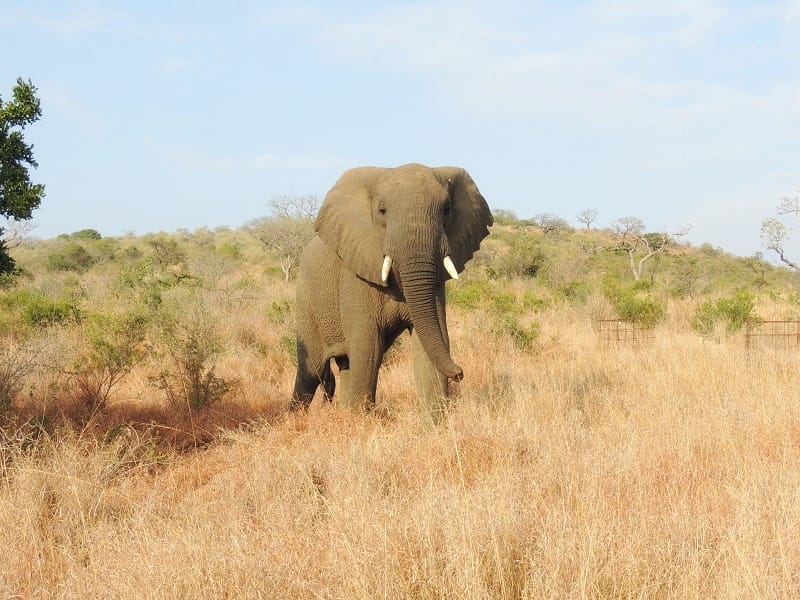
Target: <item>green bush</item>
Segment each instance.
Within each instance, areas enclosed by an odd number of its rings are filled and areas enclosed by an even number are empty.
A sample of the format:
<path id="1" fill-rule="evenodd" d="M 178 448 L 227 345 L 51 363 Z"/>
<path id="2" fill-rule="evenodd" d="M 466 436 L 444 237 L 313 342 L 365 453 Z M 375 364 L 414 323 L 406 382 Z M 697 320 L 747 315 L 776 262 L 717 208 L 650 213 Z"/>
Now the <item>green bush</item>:
<path id="1" fill-rule="evenodd" d="M 591 293 L 591 286 L 586 281 L 571 281 L 561 285 L 557 286 L 554 291 L 560 295 L 572 305 L 585 305 Z"/>
<path id="2" fill-rule="evenodd" d="M 497 287 L 487 280 L 475 280 L 460 283 L 447 288 L 448 301 L 458 306 L 471 310 L 483 308 L 488 309 L 492 315 L 492 329 L 496 335 L 510 337 L 516 346 L 524 351 L 532 351 L 539 336 L 539 324 L 535 322 L 526 327 L 519 323 L 518 318 L 527 310 L 537 310 L 547 306 L 546 301 L 540 299 L 528 291 L 524 292 L 521 298 L 516 294 Z"/>
<path id="3" fill-rule="evenodd" d="M 213 324 L 207 320 L 207 315 L 196 314 L 187 318 L 176 318 L 169 315 L 162 315 L 162 341 L 165 345 L 171 368 L 167 367 L 151 380 L 165 395 L 168 401 L 175 406 L 185 406 L 191 409 L 199 409 L 224 398 L 234 388 L 234 383 L 215 374 L 216 362 L 222 347 L 218 334 Z"/>
<path id="4" fill-rule="evenodd" d="M 528 352 L 534 349 L 540 333 L 540 326 L 538 322 L 534 322 L 526 327 L 520 324 L 514 315 L 506 313 L 496 315 L 494 325 L 496 333 L 502 336 L 508 336 L 519 349 Z"/>
<path id="5" fill-rule="evenodd" d="M 640 294 L 644 284 L 636 281 L 633 285 L 623 286 L 607 285 L 605 293 L 607 297 L 611 302 L 618 318 L 634 321 L 649 327 L 653 327 L 666 318 L 666 309 L 663 303 L 648 293 Z"/>
<path id="6" fill-rule="evenodd" d="M 292 361 L 296 366 L 297 362 L 297 343 L 295 335 L 290 335 L 288 334 L 281 337 L 280 343 L 280 347 L 282 351 L 289 355 Z"/>
<path id="7" fill-rule="evenodd" d="M 506 291 L 487 280 L 480 279 L 460 282 L 447 288 L 447 298 L 448 302 L 469 310 L 476 310 L 480 308 L 488 308 L 496 312 L 502 313 L 521 314 L 527 308 L 536 304 L 538 300 L 531 295 L 525 295 L 520 299 L 515 293 Z"/>
<path id="8" fill-rule="evenodd" d="M 693 329 L 703 335 L 710 335 L 717 324 L 723 324 L 728 332 L 732 333 L 741 330 L 748 321 L 754 318 L 753 311 L 755 304 L 755 300 L 752 294 L 746 290 L 739 290 L 731 296 L 707 301 L 698 306 L 690 322 Z"/>
<path id="9" fill-rule="evenodd" d="M 550 302 L 547 300 L 539 297 L 530 291 L 527 290 L 523 292 L 522 301 L 522 306 L 527 310 L 531 310 L 535 312 L 540 312 L 545 310 L 550 307 Z"/>
<path id="10" fill-rule="evenodd" d="M 71 242 L 57 248 L 55 252 L 49 255 L 46 260 L 47 269 L 51 271 L 70 271 L 80 273 L 84 273 L 91 267 L 94 262 L 93 258 L 82 244 Z"/>
<path id="11" fill-rule="evenodd" d="M 84 229 L 77 231 L 70 234 L 63 234 L 58 237 L 60 238 L 76 239 L 99 240 L 102 238 L 101 234 L 95 229 Z"/>
<path id="12" fill-rule="evenodd" d="M 88 347 L 87 351 L 76 359 L 74 371 L 70 374 L 84 399 L 102 407 L 107 401 L 113 389 L 132 369 L 144 359 L 149 349 L 146 343 L 146 336 L 150 320 L 148 314 L 140 309 L 134 311 L 115 314 L 91 314 L 84 320 L 82 328 Z"/>
<path id="13" fill-rule="evenodd" d="M 273 301 L 269 311 L 268 318 L 272 323 L 279 324 L 284 324 L 292 317 L 293 311 L 293 303 L 287 300 L 281 301 Z"/>
<path id="14" fill-rule="evenodd" d="M 53 299 L 34 290 L 26 289 L 19 289 L 0 295 L 0 307 L 4 308 L 9 312 L 17 314 L 21 322 L 28 326 L 35 327 L 45 327 L 66 322 L 78 322 L 81 317 L 81 312 L 76 300 L 72 298 Z"/>
<path id="15" fill-rule="evenodd" d="M 448 285 L 446 289 L 447 297 L 448 302 L 465 309 L 475 310 L 484 306 L 489 303 L 492 292 L 490 283 L 485 280 L 469 280 L 452 285 Z"/>
<path id="16" fill-rule="evenodd" d="M 231 243 L 229 242 L 225 242 L 215 246 L 216 253 L 221 256 L 238 261 L 243 258 L 243 253 L 239 244 L 235 242 Z"/>
<path id="17" fill-rule="evenodd" d="M 510 277 L 533 278 L 540 274 L 547 265 L 548 259 L 538 239 L 532 238 L 526 235 L 518 235 L 508 238 L 509 246 L 505 253 L 497 256 L 487 270 L 490 276 L 497 278 L 502 277 Z"/>

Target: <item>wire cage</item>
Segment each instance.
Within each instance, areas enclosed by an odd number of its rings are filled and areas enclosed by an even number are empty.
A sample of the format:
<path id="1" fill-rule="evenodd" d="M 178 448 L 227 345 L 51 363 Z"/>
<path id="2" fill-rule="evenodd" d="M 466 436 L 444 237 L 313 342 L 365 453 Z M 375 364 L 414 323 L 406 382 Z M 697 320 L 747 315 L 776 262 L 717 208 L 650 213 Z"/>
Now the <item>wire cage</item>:
<path id="1" fill-rule="evenodd" d="M 760 348 L 778 350 L 787 350 L 800 349 L 800 320 L 793 320 L 748 321 L 745 331 L 745 344 L 748 349 Z"/>
<path id="2" fill-rule="evenodd" d="M 600 342 L 603 347 L 638 347 L 649 343 L 655 339 L 655 333 L 653 328 L 638 321 L 627 319 L 603 319 L 599 321 L 599 330 Z"/>

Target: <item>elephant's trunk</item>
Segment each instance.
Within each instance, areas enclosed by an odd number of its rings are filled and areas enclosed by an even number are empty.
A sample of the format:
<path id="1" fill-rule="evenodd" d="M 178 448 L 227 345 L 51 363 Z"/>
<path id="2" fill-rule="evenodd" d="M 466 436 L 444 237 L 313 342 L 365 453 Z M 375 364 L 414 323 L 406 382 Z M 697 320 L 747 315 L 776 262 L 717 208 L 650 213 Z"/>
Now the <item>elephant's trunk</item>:
<path id="1" fill-rule="evenodd" d="M 406 254 L 405 260 L 399 261 L 399 270 L 403 291 L 410 314 L 413 326 L 423 347 L 434 365 L 441 373 L 456 381 L 463 379 L 463 371 L 452 359 L 449 353 L 449 345 L 445 337 L 445 325 L 440 322 L 437 307 L 437 291 L 442 282 L 439 273 L 439 262 L 435 253 L 413 254 L 410 260 Z"/>

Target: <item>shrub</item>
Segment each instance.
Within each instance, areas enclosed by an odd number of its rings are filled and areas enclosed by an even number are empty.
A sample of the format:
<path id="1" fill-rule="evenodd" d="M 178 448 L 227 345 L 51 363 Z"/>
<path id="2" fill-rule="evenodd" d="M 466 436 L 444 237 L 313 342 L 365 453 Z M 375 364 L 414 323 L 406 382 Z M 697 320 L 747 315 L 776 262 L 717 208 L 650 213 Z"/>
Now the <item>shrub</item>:
<path id="1" fill-rule="evenodd" d="M 731 296 L 720 298 L 715 301 L 710 300 L 703 303 L 697 308 L 690 322 L 693 329 L 702 335 L 706 336 L 712 333 L 717 324 L 723 324 L 727 332 L 731 333 L 741 330 L 747 322 L 753 318 L 753 311 L 755 304 L 755 300 L 752 294 L 746 290 L 739 290 Z"/>
<path id="2" fill-rule="evenodd" d="M 525 235 L 511 237 L 507 252 L 498 256 L 487 270 L 492 277 L 511 277 L 534 278 L 547 266 L 548 259 L 538 240 Z"/>
<path id="3" fill-rule="evenodd" d="M 448 287 L 447 292 L 448 301 L 457 306 L 471 310 L 482 308 L 488 308 L 496 312 L 519 314 L 526 308 L 526 295 L 521 300 L 512 292 L 504 291 L 486 280 L 471 280 Z M 528 295 L 528 301 L 532 301 Z"/>
<path id="4" fill-rule="evenodd" d="M 504 209 L 494 209 L 493 212 L 494 221 L 496 225 L 505 225 L 507 226 L 516 225 L 519 223 L 519 219 L 513 211 Z"/>
<path id="5" fill-rule="evenodd" d="M 529 352 L 534 349 L 540 333 L 540 326 L 538 322 L 533 322 L 526 327 L 520 324 L 514 315 L 506 313 L 496 315 L 494 325 L 496 333 L 502 336 L 509 336 L 515 346 L 521 350 Z"/>
<path id="6" fill-rule="evenodd" d="M 465 309 L 474 310 L 486 305 L 491 295 L 491 287 L 488 281 L 484 280 L 470 280 L 446 287 L 447 298 L 448 302 Z"/>
<path id="7" fill-rule="evenodd" d="M 70 271 L 80 273 L 86 272 L 91 267 L 94 262 L 93 258 L 83 245 L 74 242 L 70 242 L 58 248 L 54 253 L 49 255 L 46 260 L 47 269 L 51 271 Z"/>
<path id="8" fill-rule="evenodd" d="M 215 246 L 216 253 L 221 256 L 238 261 L 243 258 L 243 253 L 239 244 L 235 242 L 231 243 L 229 242 L 225 242 Z"/>
<path id="9" fill-rule="evenodd" d="M 37 291 L 26 289 L 19 289 L 0 295 L 0 306 L 11 312 L 17 313 L 17 318 L 25 325 L 40 328 L 66 322 L 78 322 L 82 315 L 75 298 L 53 299 Z"/>
<path id="10" fill-rule="evenodd" d="M 647 296 L 642 298 L 634 295 L 622 295 L 615 300 L 614 304 L 614 308 L 620 318 L 635 321 L 641 323 L 646 326 L 651 327 L 664 320 L 666 315 L 666 311 L 662 303 L 651 296 Z"/>
<path id="11" fill-rule="evenodd" d="M 146 356 L 148 348 L 145 342 L 149 319 L 147 314 L 142 311 L 134 311 L 120 314 L 95 314 L 86 319 L 83 332 L 90 350 L 76 361 L 76 370 L 72 374 L 82 394 L 86 399 L 101 405 L 105 404 L 114 387 Z"/>
<path id="12" fill-rule="evenodd" d="M 9 407 L 23 380 L 36 369 L 41 349 L 36 343 L 27 342 L 19 343 L 8 337 L 2 341 L 2 349 L 0 349 L 0 413 L 4 409 Z"/>
<path id="13" fill-rule="evenodd" d="M 483 308 L 487 309 L 493 314 L 492 329 L 495 334 L 502 336 L 509 336 L 517 347 L 525 351 L 531 351 L 534 347 L 539 335 L 539 324 L 535 322 L 526 327 L 519 323 L 518 317 L 528 310 L 535 310 L 546 306 L 546 302 L 526 291 L 521 298 L 515 294 L 495 287 L 487 280 L 475 280 L 448 287 L 448 300 L 454 304 L 472 310 Z"/>
<path id="14" fill-rule="evenodd" d="M 233 383 L 215 375 L 215 364 L 221 345 L 213 324 L 209 323 L 202 315 L 194 315 L 187 320 L 167 319 L 163 326 L 162 337 L 171 368 L 162 369 L 158 375 L 150 380 L 164 392 L 169 402 L 176 406 L 186 406 L 192 409 L 199 409 L 223 398 L 233 388 Z"/>
<path id="15" fill-rule="evenodd" d="M 291 359 L 293 364 L 297 365 L 297 347 L 296 336 L 287 334 L 282 336 L 280 342 L 280 346 L 281 350 L 287 354 Z"/>
<path id="16" fill-rule="evenodd" d="M 102 236 L 98 231 L 94 229 L 83 229 L 67 235 L 58 236 L 73 239 L 101 240 Z"/>
<path id="17" fill-rule="evenodd" d="M 619 318 L 634 321 L 649 327 L 653 327 L 666 318 L 666 309 L 663 303 L 648 293 L 642 294 L 640 290 L 647 285 L 636 281 L 633 285 L 623 287 L 611 285 L 606 288 L 605 294 L 611 302 L 614 310 Z"/>
<path id="18" fill-rule="evenodd" d="M 272 323 L 279 324 L 284 324 L 293 316 L 293 303 L 287 300 L 282 301 L 273 301 L 269 311 L 268 318 Z"/>

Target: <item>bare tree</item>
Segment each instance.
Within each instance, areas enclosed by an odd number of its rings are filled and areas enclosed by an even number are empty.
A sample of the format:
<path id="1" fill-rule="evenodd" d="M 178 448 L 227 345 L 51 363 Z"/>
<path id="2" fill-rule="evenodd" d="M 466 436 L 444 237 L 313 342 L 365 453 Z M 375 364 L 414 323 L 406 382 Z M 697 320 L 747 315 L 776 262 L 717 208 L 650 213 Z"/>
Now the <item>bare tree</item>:
<path id="1" fill-rule="evenodd" d="M 635 280 L 641 280 L 644 264 L 653 257 L 667 252 L 669 248 L 690 231 L 691 227 L 686 225 L 673 232 L 646 233 L 643 221 L 635 217 L 623 217 L 613 222 L 611 229 L 615 243 L 612 249 L 625 252 L 628 256 L 630 268 Z"/>
<path id="2" fill-rule="evenodd" d="M 21 245 L 31 232 L 36 228 L 36 224 L 27 220 L 22 220 L 8 219 L 5 227 L 0 229 L 1 236 L 4 243 L 7 248 L 15 248 Z"/>
<path id="3" fill-rule="evenodd" d="M 533 217 L 532 221 L 536 226 L 540 228 L 545 235 L 556 233 L 569 229 L 569 224 L 563 219 L 551 213 L 541 213 Z"/>
<path id="4" fill-rule="evenodd" d="M 776 253 L 780 261 L 789 267 L 800 272 L 800 266 L 795 262 L 786 256 L 785 244 L 789 237 L 792 230 L 777 217 L 772 217 L 762 221 L 761 232 L 761 237 L 767 249 L 771 250 Z M 800 196 L 784 197 L 778 207 L 777 215 L 792 215 L 796 217 L 800 217 Z"/>
<path id="5" fill-rule="evenodd" d="M 273 196 L 266 204 L 272 214 L 251 221 L 244 226 L 248 231 L 263 243 L 266 248 L 277 253 L 279 257 L 280 267 L 287 282 L 298 265 L 304 247 L 314 236 L 313 222 L 320 205 L 319 197 L 313 195 L 299 196 L 291 194 Z"/>
<path id="6" fill-rule="evenodd" d="M 782 215 L 784 214 L 788 214 L 796 216 L 800 216 L 800 195 L 792 197 L 784 197 L 778 207 L 778 214 Z"/>
<path id="7" fill-rule="evenodd" d="M 577 218 L 578 222 L 585 225 L 586 229 L 590 229 L 590 227 L 596 220 L 600 212 L 596 209 L 590 208 L 582 210 L 577 213 Z"/>
<path id="8" fill-rule="evenodd" d="M 291 193 L 286 194 L 279 194 L 272 197 L 267 201 L 266 205 L 273 217 L 303 220 L 313 220 L 316 216 L 321 204 L 319 197 L 315 195 L 311 194 L 301 196 Z"/>

